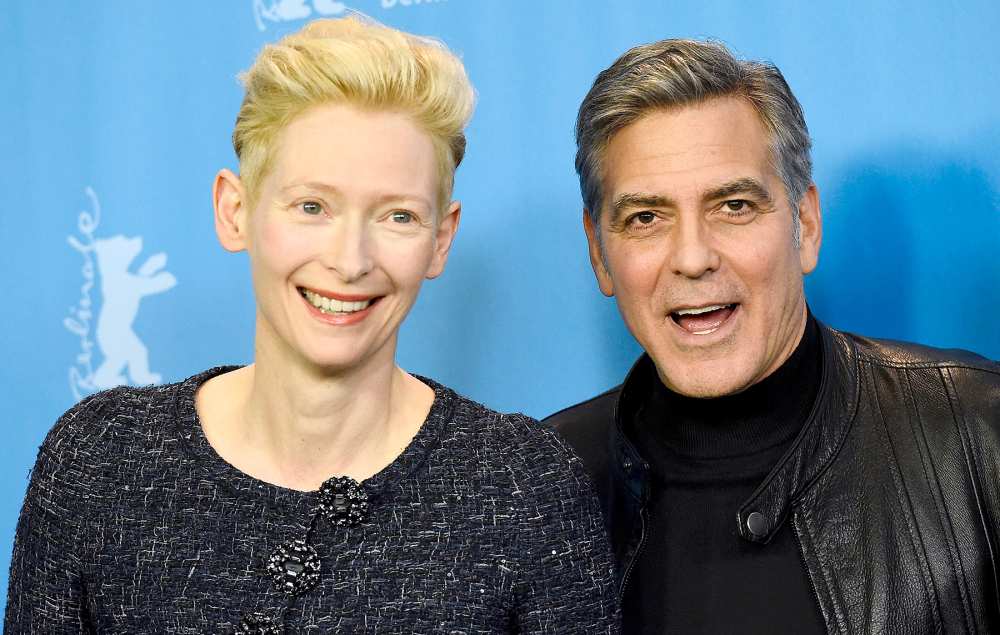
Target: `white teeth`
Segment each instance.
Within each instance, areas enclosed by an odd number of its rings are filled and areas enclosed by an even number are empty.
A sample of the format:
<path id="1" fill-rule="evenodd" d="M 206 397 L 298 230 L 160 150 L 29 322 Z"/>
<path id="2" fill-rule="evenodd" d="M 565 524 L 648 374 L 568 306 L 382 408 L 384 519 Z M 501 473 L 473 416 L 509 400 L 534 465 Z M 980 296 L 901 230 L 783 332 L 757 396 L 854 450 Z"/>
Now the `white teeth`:
<path id="1" fill-rule="evenodd" d="M 373 301 L 369 300 L 354 302 L 345 302 L 323 296 L 309 290 L 303 290 L 304 297 L 315 307 L 326 313 L 337 313 L 342 314 L 360 311 L 368 307 Z"/>
<path id="2" fill-rule="evenodd" d="M 678 310 L 674 312 L 679 315 L 696 315 L 718 310 L 725 308 L 730 305 L 713 305 L 707 307 L 687 309 Z"/>
<path id="3" fill-rule="evenodd" d="M 716 327 L 711 329 L 699 331 L 692 331 L 692 334 L 697 335 L 706 335 L 714 332 L 719 329 Z"/>

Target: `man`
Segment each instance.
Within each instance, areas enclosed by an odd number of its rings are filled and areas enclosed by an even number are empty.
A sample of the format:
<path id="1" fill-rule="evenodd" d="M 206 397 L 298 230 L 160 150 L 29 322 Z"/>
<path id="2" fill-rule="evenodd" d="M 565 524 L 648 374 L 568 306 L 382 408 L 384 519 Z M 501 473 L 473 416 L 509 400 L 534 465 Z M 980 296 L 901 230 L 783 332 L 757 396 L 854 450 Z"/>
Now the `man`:
<path id="1" fill-rule="evenodd" d="M 579 111 L 577 160 L 591 260 L 602 293 L 615 297 L 626 324 L 645 351 L 620 387 L 549 417 L 587 463 L 599 491 L 616 553 L 627 633 L 1000 633 L 997 572 L 1000 501 L 1000 366 L 973 354 L 869 339 L 834 331 L 812 318 L 804 298 L 803 279 L 817 264 L 822 232 L 819 196 L 811 178 L 810 141 L 800 106 L 775 66 L 737 60 L 721 44 L 668 40 L 632 49 L 599 75 Z"/>

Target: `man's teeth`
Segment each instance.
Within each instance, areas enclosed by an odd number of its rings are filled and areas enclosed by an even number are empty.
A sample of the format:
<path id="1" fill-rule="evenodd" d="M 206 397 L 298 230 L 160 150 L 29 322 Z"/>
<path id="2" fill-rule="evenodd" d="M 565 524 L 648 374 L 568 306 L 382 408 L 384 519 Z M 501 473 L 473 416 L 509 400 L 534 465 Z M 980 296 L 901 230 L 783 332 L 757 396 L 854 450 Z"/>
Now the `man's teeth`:
<path id="1" fill-rule="evenodd" d="M 730 305 L 715 305 L 698 308 L 685 309 L 674 311 L 678 315 L 697 315 L 727 308 Z"/>
<path id="2" fill-rule="evenodd" d="M 354 302 L 345 302 L 330 298 L 325 297 L 309 290 L 303 290 L 304 297 L 315 307 L 326 313 L 353 313 L 365 309 L 373 302 L 369 300 Z"/>

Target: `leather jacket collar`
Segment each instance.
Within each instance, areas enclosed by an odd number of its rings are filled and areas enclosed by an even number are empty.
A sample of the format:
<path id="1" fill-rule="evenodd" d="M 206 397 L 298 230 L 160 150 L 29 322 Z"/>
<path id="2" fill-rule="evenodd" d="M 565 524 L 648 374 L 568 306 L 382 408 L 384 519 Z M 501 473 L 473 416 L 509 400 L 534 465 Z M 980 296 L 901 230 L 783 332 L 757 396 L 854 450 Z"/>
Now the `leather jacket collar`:
<path id="1" fill-rule="evenodd" d="M 752 495 L 739 508 L 736 515 L 739 535 L 748 541 L 763 543 L 770 541 L 790 512 L 793 501 L 819 477 L 836 455 L 849 431 L 857 410 L 859 376 L 857 356 L 851 341 L 842 335 L 820 324 L 823 365 L 820 385 L 812 411 L 791 446 Z M 645 517 L 650 485 L 649 465 L 627 435 L 628 425 L 645 396 L 636 394 L 642 383 L 638 378 L 653 365 L 647 354 L 643 354 L 627 374 L 614 408 L 614 425 L 610 427 L 610 446 L 615 451 L 611 471 L 613 499 L 609 507 L 609 523 L 621 568 L 619 575 L 621 587 L 625 586 L 630 571 L 645 538 Z"/>

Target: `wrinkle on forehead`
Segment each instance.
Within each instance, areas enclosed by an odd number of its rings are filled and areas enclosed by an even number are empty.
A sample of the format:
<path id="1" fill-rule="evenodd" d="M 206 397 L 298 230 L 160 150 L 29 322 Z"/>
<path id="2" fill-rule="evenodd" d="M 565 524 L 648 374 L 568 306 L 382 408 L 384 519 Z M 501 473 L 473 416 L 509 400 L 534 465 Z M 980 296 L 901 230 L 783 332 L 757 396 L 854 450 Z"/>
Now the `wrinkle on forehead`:
<path id="1" fill-rule="evenodd" d="M 780 178 L 773 168 L 769 143 L 770 136 L 752 107 L 741 98 L 723 98 L 681 108 L 651 112 L 618 132 L 611 140 L 606 150 L 605 184 L 611 208 L 622 195 L 637 194 L 663 197 L 676 203 L 682 200 L 702 200 L 710 191 L 730 182 L 746 179 L 761 183 L 773 201 Z"/>

